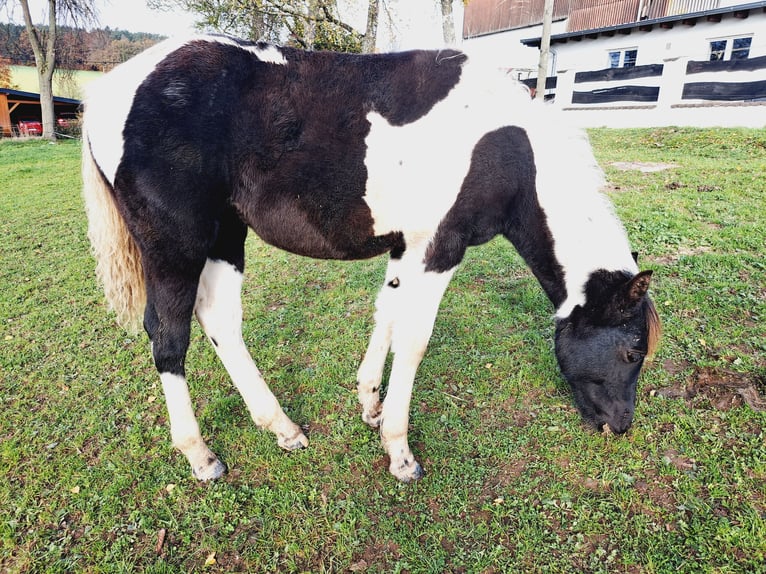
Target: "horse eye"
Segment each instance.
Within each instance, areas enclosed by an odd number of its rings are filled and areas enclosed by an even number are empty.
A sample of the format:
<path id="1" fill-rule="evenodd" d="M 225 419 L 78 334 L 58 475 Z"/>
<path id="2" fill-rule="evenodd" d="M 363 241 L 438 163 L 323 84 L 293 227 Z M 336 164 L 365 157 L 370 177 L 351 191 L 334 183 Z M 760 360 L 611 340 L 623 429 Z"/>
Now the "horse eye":
<path id="1" fill-rule="evenodd" d="M 633 351 L 627 351 L 626 354 L 626 361 L 630 363 L 635 363 L 641 360 L 643 356 L 641 353 Z"/>

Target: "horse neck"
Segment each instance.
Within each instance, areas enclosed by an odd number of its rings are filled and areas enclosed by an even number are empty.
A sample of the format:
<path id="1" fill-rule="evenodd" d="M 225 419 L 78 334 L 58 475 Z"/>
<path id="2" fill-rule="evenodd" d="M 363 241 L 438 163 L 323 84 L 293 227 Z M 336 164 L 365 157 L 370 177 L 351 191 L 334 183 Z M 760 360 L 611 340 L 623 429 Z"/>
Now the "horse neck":
<path id="1" fill-rule="evenodd" d="M 585 285 L 595 271 L 624 271 L 633 276 L 639 271 L 632 257 L 626 234 L 608 199 L 599 191 L 604 182 L 603 175 L 594 158 L 586 135 L 578 131 L 568 133 L 561 131 L 555 139 L 544 131 L 526 129 L 534 151 L 536 171 L 534 190 L 527 190 L 527 195 L 521 203 L 526 208 L 518 210 L 519 215 L 506 234 L 527 263 L 556 309 L 557 318 L 567 318 L 576 305 L 585 305 Z"/>

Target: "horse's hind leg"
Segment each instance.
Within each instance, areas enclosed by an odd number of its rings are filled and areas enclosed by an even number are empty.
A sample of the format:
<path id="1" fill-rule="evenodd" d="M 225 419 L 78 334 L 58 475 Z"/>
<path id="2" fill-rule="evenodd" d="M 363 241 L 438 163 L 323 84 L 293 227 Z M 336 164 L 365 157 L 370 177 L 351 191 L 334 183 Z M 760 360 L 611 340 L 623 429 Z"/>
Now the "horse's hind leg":
<path id="1" fill-rule="evenodd" d="M 272 431 L 277 437 L 279 446 L 289 451 L 307 446 L 308 442 L 300 428 L 290 420 L 267 385 L 246 347 L 242 335 L 242 321 L 241 290 L 243 274 L 246 227 L 238 221 L 230 220 L 227 224 L 222 223 L 217 243 L 206 263 L 199 282 L 195 310 L 199 321 L 247 406 L 253 420 L 258 426 Z"/>
<path id="2" fill-rule="evenodd" d="M 225 472 L 225 467 L 208 447 L 202 438 L 192 405 L 185 375 L 185 358 L 189 343 L 190 327 L 196 293 L 196 285 L 202 265 L 188 262 L 183 272 L 174 272 L 144 255 L 144 265 L 147 281 L 147 302 L 144 325 L 152 344 L 152 351 L 156 367 L 160 375 L 170 421 L 172 444 L 185 455 L 191 466 L 194 476 L 202 481 L 218 478 Z"/>

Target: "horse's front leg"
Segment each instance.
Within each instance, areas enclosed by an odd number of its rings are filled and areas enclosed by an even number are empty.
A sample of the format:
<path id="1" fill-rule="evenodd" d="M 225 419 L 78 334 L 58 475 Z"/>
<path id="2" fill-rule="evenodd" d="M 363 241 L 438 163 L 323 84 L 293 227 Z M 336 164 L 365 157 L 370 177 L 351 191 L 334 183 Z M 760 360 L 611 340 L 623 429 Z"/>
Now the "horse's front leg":
<path id="1" fill-rule="evenodd" d="M 362 420 L 373 428 L 378 428 L 381 422 L 382 406 L 380 399 L 380 390 L 385 362 L 391 345 L 392 331 L 400 281 L 398 276 L 401 263 L 399 259 L 391 259 L 388 265 L 384 285 L 377 298 L 374 328 L 363 360 L 357 372 L 357 384 L 358 398 L 362 407 Z"/>
<path id="2" fill-rule="evenodd" d="M 391 315 L 393 319 L 391 330 L 391 349 L 394 355 L 388 387 L 380 418 L 380 432 L 383 445 L 390 458 L 389 470 L 399 480 L 407 482 L 421 478 L 423 474 L 422 468 L 412 454 L 408 441 L 409 409 L 415 375 L 426 350 L 441 299 L 454 270 L 442 273 L 424 272 L 422 259 L 415 259 L 412 266 L 404 263 L 397 278 L 396 297 L 391 300 Z M 383 290 L 391 287 L 387 284 Z"/>
<path id="3" fill-rule="evenodd" d="M 191 319 L 196 287 L 189 274 L 161 266 L 152 258 L 144 256 L 144 266 L 147 271 L 147 302 L 144 325 L 151 341 L 153 358 L 160 376 L 168 412 L 173 445 L 185 455 L 196 478 L 203 481 L 219 478 L 227 469 L 208 447 L 202 438 L 192 405 L 185 373 L 184 362 L 189 343 Z"/>

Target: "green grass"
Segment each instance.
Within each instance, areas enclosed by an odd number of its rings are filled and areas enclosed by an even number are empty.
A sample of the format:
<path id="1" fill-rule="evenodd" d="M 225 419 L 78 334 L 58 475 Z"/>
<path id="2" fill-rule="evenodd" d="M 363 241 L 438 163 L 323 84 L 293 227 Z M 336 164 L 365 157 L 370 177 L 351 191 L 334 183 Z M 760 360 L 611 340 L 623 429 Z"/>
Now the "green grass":
<path id="1" fill-rule="evenodd" d="M 64 81 L 61 73 L 57 72 L 54 76 L 53 90 L 55 96 L 77 99 L 82 99 L 84 96 L 83 89 L 91 82 L 103 75 L 103 72 L 89 71 L 74 71 L 73 82 Z M 39 81 L 35 66 L 11 66 L 11 82 L 14 89 L 35 93 L 39 93 Z"/>
<path id="2" fill-rule="evenodd" d="M 272 435 L 257 429 L 198 327 L 194 326 L 187 370 L 202 430 L 231 472 L 214 484 L 197 484 L 183 456 L 172 450 L 161 391 L 144 336 L 130 336 L 115 326 L 95 282 L 79 192 L 78 143 L 0 142 L 0 481 L 0 572 L 631 572 L 763 572 L 766 561 L 766 415 L 743 403 L 744 390 L 766 391 L 766 134 L 760 130 L 595 130 L 591 136 L 612 185 L 611 195 L 645 266 L 655 270 L 653 293 L 666 329 L 660 352 L 641 378 L 635 426 L 626 437 L 603 437 L 583 427 L 558 372 L 552 350 L 551 306 L 510 245 L 498 240 L 470 252 L 444 299 L 429 351 L 419 371 L 413 396 L 411 445 L 428 473 L 418 484 L 400 485 L 389 474 L 378 436 L 362 423 L 354 389 L 355 372 L 371 327 L 372 304 L 384 271 L 384 259 L 357 263 L 315 262 L 275 251 L 251 237 L 245 292 L 245 338 L 272 387 L 294 421 L 308 426 L 309 449 L 290 454 L 280 451 Z M 677 166 L 657 173 L 617 170 L 616 161 L 668 162 Z"/>

